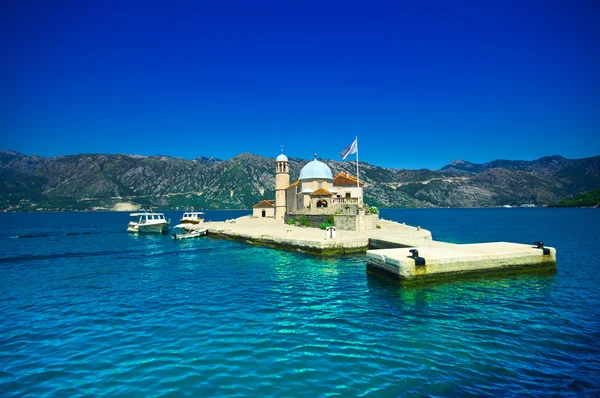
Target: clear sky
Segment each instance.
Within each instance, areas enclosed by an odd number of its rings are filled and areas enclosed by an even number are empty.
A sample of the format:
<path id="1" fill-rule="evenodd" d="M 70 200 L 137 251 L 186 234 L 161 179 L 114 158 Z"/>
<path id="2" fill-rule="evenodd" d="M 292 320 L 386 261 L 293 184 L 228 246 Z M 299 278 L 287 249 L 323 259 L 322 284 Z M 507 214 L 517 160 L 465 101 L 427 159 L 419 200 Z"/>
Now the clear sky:
<path id="1" fill-rule="evenodd" d="M 358 135 L 360 160 L 386 167 L 438 169 L 457 157 L 479 163 L 499 158 L 529 160 L 556 153 L 572 159 L 600 155 L 600 1 L 396 1 L 388 2 L 366 1 L 186 1 L 44 1 L 4 0 L 0 6 L 0 148 L 44 156 L 90 153 L 160 154 L 188 158 L 211 156 L 226 159 L 244 151 L 274 158 L 283 144 L 287 155 L 307 159 L 315 152 L 322 158 L 340 159 L 339 152 Z"/>

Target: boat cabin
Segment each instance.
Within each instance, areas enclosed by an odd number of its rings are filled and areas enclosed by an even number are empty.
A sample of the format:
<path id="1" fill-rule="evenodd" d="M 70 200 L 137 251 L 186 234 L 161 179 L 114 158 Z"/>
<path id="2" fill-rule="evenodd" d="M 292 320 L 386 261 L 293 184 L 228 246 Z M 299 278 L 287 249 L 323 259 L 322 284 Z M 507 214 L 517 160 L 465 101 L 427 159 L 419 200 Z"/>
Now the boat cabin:
<path id="1" fill-rule="evenodd" d="M 202 212 L 185 212 L 182 217 L 180 221 L 182 223 L 200 223 L 204 222 L 204 213 Z"/>
<path id="2" fill-rule="evenodd" d="M 164 214 L 158 213 L 134 213 L 130 214 L 130 216 L 134 222 L 137 218 L 137 224 L 142 224 L 164 222 L 166 221 Z"/>

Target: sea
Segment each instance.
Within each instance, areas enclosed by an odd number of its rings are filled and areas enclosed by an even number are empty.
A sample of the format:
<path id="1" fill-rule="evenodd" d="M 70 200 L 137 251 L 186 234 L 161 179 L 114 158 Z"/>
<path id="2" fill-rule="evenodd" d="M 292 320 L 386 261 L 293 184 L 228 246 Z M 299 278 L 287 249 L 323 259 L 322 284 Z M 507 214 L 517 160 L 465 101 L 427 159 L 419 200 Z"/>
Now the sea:
<path id="1" fill-rule="evenodd" d="M 0 213 L 0 397 L 85 397 L 320 396 L 600 396 L 600 209 L 503 208 L 499 209 L 381 209 L 380 217 L 431 230 L 434 239 L 458 243 L 501 241 L 528 243 L 539 241 L 557 249 L 557 272 L 458 279 L 430 284 L 407 286 L 367 273 L 365 255 L 326 258 L 206 237 L 175 242 L 170 235 L 140 235 L 127 233 L 128 213 L 111 212 Z M 206 211 L 206 219 L 216 221 L 243 216 L 250 211 Z M 182 212 L 166 212 L 175 223 Z"/>

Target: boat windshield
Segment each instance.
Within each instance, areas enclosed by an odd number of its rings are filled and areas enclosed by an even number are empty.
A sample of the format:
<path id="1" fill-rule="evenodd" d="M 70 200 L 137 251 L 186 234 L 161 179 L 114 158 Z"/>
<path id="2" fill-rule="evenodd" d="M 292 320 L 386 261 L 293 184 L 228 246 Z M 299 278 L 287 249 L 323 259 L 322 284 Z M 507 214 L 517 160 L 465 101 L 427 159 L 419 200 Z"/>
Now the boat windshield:
<path id="1" fill-rule="evenodd" d="M 183 216 L 184 219 L 202 219 L 203 217 L 203 213 L 184 213 Z"/>
<path id="2" fill-rule="evenodd" d="M 157 220 L 165 220 L 165 218 L 163 214 L 142 214 L 136 213 L 138 214 L 131 214 L 130 217 L 133 221 L 138 221 L 141 223 L 145 223 L 146 221 Z"/>

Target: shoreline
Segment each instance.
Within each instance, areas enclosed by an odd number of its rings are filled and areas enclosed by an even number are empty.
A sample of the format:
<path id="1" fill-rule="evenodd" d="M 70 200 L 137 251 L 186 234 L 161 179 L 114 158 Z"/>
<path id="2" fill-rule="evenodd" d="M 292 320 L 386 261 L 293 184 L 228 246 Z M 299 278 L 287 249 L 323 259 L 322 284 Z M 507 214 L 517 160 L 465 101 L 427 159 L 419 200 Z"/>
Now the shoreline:
<path id="1" fill-rule="evenodd" d="M 514 207 L 510 208 L 496 207 L 379 207 L 379 210 L 483 210 L 500 209 L 504 210 L 527 209 L 556 209 L 560 208 L 577 209 L 589 209 L 600 208 L 600 205 L 596 206 L 573 206 L 569 207 L 563 206 L 548 206 L 526 207 Z M 102 209 L 94 210 L 90 209 L 82 210 L 73 209 L 57 210 L 5 210 L 0 210 L 0 213 L 129 213 L 142 211 L 142 209 L 134 210 L 124 210 Z M 252 211 L 252 209 L 199 209 L 193 211 L 199 211 L 203 212 L 208 211 Z M 191 211 L 193 210 L 162 209 L 158 208 L 154 211 L 161 212 L 184 212 Z"/>

